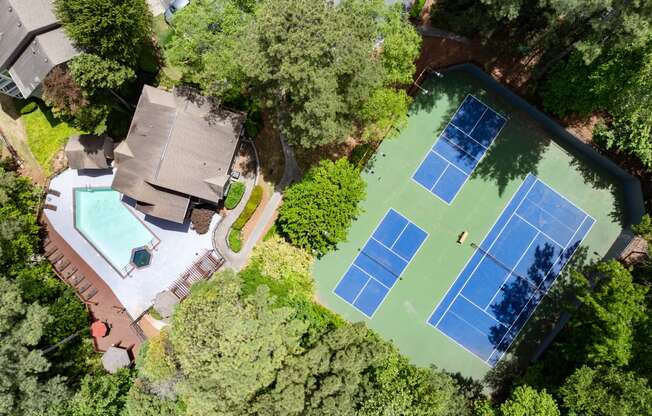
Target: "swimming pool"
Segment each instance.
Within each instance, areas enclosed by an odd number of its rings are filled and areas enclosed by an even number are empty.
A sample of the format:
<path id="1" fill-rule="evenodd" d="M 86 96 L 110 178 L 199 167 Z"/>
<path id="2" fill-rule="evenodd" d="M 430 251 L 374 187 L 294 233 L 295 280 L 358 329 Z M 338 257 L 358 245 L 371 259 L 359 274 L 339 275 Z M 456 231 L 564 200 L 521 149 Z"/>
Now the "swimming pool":
<path id="1" fill-rule="evenodd" d="M 131 256 L 141 248 L 147 248 L 151 250 L 159 241 L 156 237 L 125 205 L 121 200 L 121 194 L 109 188 L 76 188 L 74 192 L 74 219 L 75 227 L 85 238 L 121 275 L 125 276 L 136 267 L 142 267 L 142 264 L 135 265 Z"/>

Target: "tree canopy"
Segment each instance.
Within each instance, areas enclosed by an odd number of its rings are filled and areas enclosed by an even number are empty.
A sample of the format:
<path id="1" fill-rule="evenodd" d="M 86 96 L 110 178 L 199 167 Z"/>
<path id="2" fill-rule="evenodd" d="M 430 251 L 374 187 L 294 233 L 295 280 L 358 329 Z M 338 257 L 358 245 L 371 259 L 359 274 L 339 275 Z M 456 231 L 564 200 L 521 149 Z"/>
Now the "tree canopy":
<path id="1" fill-rule="evenodd" d="M 279 211 L 278 223 L 280 230 L 295 246 L 309 250 L 318 254 L 322 254 L 335 248 L 337 243 L 345 240 L 349 228 L 353 219 L 360 211 L 358 204 L 365 198 L 365 184 L 357 170 L 344 158 L 334 162 L 326 160 L 321 162 L 307 173 L 302 181 L 289 187 L 284 196 L 284 202 Z"/>

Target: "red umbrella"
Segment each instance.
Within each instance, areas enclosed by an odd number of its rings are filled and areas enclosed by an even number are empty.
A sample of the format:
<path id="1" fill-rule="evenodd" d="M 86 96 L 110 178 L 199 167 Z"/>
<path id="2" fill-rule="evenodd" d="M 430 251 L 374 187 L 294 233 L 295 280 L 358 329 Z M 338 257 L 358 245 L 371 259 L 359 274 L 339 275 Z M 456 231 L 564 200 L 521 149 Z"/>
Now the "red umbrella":
<path id="1" fill-rule="evenodd" d="M 95 338 L 99 338 L 103 337 L 107 335 L 108 329 L 106 323 L 102 321 L 98 320 L 94 322 L 93 322 L 91 326 L 91 335 Z"/>

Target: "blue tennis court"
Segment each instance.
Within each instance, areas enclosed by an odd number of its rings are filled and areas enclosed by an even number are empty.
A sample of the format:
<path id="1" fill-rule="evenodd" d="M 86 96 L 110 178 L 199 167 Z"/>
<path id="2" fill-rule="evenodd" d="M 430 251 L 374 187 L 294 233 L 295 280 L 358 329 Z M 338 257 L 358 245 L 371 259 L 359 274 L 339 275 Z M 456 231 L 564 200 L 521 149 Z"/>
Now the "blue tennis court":
<path id="1" fill-rule="evenodd" d="M 334 290 L 336 294 L 367 316 L 371 318 L 426 239 L 428 234 L 395 210 L 389 209 L 382 220 L 337 285 Z"/>
<path id="2" fill-rule="evenodd" d="M 500 132 L 506 122 L 504 117 L 471 95 L 467 96 L 455 113 L 452 118 L 414 174 L 411 178 L 448 204 L 452 202 Z"/>
<path id="3" fill-rule="evenodd" d="M 533 175 L 528 175 L 524 182 L 512 198 L 492 228 L 479 246 L 472 244 L 476 250 L 449 290 L 428 320 L 430 324 L 493 367 L 500 360 L 591 228 L 595 220 L 568 200 Z"/>

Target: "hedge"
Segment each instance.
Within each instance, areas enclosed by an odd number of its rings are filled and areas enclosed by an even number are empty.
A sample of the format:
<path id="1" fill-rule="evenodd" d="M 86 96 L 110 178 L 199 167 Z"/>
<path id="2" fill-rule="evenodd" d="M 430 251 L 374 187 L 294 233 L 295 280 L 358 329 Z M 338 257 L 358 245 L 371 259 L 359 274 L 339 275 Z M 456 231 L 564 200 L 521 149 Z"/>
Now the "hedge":
<path id="1" fill-rule="evenodd" d="M 20 110 L 20 114 L 23 115 L 29 114 L 33 112 L 38 108 L 38 104 L 34 101 L 29 101 L 28 103 L 23 106 Z"/>
<path id="2" fill-rule="evenodd" d="M 253 190 L 251 195 L 244 209 L 238 218 L 231 227 L 236 230 L 240 230 L 244 227 L 251 217 L 259 205 L 262 199 L 263 193 L 263 188 L 258 184 Z"/>
<path id="3" fill-rule="evenodd" d="M 238 205 L 242 198 L 245 192 L 246 188 L 245 184 L 241 182 L 235 182 L 231 184 L 228 193 L 224 203 L 225 208 L 229 210 L 234 209 Z"/>
<path id="4" fill-rule="evenodd" d="M 233 252 L 240 252 L 241 248 L 242 248 L 241 231 L 232 228 L 229 232 L 228 237 L 228 244 L 230 248 Z"/>

